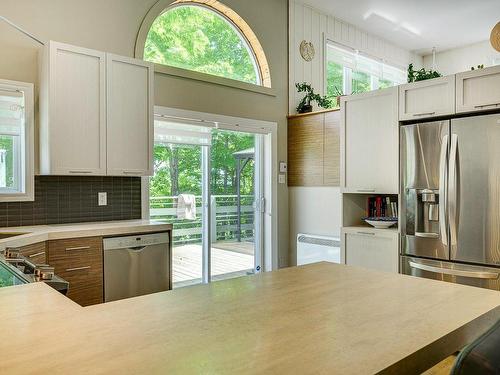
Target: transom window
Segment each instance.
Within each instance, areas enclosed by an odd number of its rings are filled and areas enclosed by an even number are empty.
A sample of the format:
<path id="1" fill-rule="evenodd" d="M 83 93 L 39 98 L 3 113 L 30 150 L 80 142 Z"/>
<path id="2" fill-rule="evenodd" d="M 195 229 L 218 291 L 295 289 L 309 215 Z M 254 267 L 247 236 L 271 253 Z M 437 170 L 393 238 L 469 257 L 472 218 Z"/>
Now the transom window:
<path id="1" fill-rule="evenodd" d="M 395 86 L 406 82 L 406 74 L 405 70 L 365 56 L 355 51 L 342 48 L 328 41 L 326 48 L 326 91 L 327 95 L 333 97 L 339 94 L 347 95 Z"/>
<path id="2" fill-rule="evenodd" d="M 217 1 L 192 0 L 194 1 L 177 1 L 167 8 L 153 21 L 146 36 L 144 48 L 144 60 L 160 64 L 231 79 L 248 83 L 270 87 L 269 73 L 263 52 L 255 36 L 246 23 L 231 10 Z"/>

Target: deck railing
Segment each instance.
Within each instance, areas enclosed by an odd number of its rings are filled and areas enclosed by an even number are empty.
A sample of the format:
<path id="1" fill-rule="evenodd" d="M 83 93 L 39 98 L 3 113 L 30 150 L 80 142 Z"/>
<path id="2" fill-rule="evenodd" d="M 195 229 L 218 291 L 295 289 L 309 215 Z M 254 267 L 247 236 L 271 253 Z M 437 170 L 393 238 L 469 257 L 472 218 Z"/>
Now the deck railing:
<path id="1" fill-rule="evenodd" d="M 150 218 L 155 219 L 166 220 L 173 224 L 174 228 L 173 235 L 173 244 L 177 245 L 193 243 L 200 243 L 202 234 L 202 196 L 196 196 L 196 220 L 177 219 L 177 196 L 150 197 Z M 212 242 L 219 241 L 236 239 L 238 234 L 237 199 L 237 195 L 212 195 L 211 200 L 211 221 L 217 225 L 211 227 L 211 234 Z M 241 207 L 241 240 L 253 239 L 254 235 L 254 212 L 253 203 L 254 199 L 253 195 L 243 195 L 240 197 Z"/>

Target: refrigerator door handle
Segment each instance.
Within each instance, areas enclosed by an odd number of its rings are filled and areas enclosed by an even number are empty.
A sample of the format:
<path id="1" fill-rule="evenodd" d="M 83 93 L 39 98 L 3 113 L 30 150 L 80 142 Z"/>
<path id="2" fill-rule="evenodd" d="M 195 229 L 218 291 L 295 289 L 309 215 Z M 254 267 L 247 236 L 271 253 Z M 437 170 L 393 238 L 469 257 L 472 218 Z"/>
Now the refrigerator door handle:
<path id="1" fill-rule="evenodd" d="M 484 271 L 469 271 L 465 270 L 444 268 L 425 264 L 417 263 L 412 261 L 408 261 L 409 265 L 413 268 L 430 272 L 444 274 L 454 276 L 474 278 L 481 279 L 489 279 L 496 280 L 500 276 L 499 273 Z"/>
<path id="2" fill-rule="evenodd" d="M 448 210 L 449 218 L 448 218 L 450 229 L 450 242 L 453 252 L 453 245 L 457 245 L 458 227 L 458 220 L 460 203 L 459 200 L 459 190 L 460 186 L 458 154 L 458 134 L 452 134 L 449 161 L 449 170 L 448 193 Z M 454 256 L 452 253 L 452 259 Z"/>
<path id="3" fill-rule="evenodd" d="M 439 222 L 441 238 L 441 242 L 446 246 L 448 244 L 447 223 L 447 177 L 448 169 L 447 165 L 448 153 L 448 143 L 449 135 L 443 135 L 441 147 L 439 169 Z"/>

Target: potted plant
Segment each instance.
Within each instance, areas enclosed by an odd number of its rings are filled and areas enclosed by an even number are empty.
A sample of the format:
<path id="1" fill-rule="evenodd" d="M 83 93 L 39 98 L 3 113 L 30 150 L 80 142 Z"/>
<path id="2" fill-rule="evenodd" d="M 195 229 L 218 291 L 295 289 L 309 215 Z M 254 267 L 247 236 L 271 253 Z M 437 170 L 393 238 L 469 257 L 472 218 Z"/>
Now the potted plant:
<path id="1" fill-rule="evenodd" d="M 306 94 L 304 98 L 300 102 L 296 109 L 298 113 L 305 113 L 312 112 L 312 107 L 311 102 L 317 101 L 318 106 L 326 109 L 332 107 L 332 102 L 325 96 L 321 96 L 315 93 L 311 85 L 304 82 L 305 83 L 296 83 L 296 87 L 299 92 L 305 92 Z"/>
<path id="2" fill-rule="evenodd" d="M 408 67 L 408 83 L 414 82 L 441 77 L 441 74 L 436 71 L 430 70 L 425 70 L 425 68 L 421 68 L 420 70 L 415 70 L 413 69 L 413 65 L 411 62 Z"/>

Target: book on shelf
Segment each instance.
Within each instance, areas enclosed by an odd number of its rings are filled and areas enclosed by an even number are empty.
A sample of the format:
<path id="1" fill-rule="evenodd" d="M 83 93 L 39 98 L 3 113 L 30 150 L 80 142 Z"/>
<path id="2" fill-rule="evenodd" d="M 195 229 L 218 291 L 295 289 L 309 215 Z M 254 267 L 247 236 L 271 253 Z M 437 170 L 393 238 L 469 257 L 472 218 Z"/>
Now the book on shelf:
<path id="1" fill-rule="evenodd" d="M 388 196 L 384 197 L 380 196 L 375 196 L 367 198 L 367 217 L 398 217 L 398 212 L 397 201 L 392 198 Z"/>

